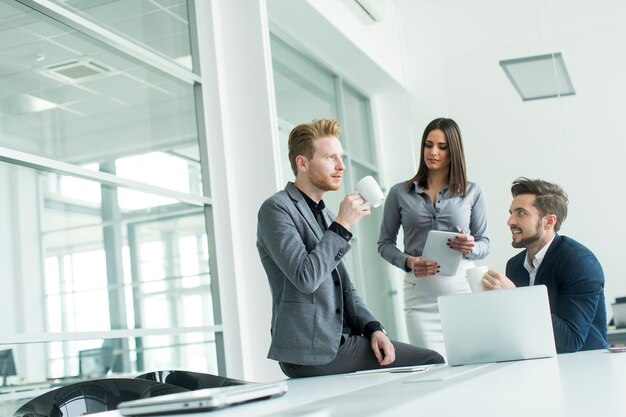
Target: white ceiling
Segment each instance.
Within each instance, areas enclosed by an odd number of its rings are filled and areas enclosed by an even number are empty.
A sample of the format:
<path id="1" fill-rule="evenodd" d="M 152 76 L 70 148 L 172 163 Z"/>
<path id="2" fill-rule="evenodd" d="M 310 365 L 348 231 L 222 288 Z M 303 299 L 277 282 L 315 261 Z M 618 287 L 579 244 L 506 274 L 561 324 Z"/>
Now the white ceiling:
<path id="1" fill-rule="evenodd" d="M 626 49 L 622 46 L 626 36 L 626 2 L 610 0 L 591 1 L 543 0 L 501 0 L 497 1 L 481 0 L 464 1 L 450 0 L 395 0 L 401 21 L 409 77 L 414 90 L 424 89 L 430 80 L 446 80 L 439 87 L 439 98 L 434 97 L 434 103 L 445 103 L 454 109 L 459 102 L 467 112 L 466 102 L 482 103 L 488 97 L 492 103 L 497 100 L 497 107 L 511 106 L 510 110 L 519 113 L 543 107 L 542 103 L 526 103 L 520 107 L 520 100 L 498 64 L 502 60 L 558 52 L 562 53 L 576 91 L 576 96 L 562 99 L 588 110 L 606 111 L 604 103 L 618 101 L 621 107 L 621 97 L 626 97 Z"/>
<path id="2" fill-rule="evenodd" d="M 139 153 L 143 150 L 169 146 L 195 138 L 192 87 L 110 49 L 64 25 L 57 23 L 14 1 L 3 0 L 0 4 L 0 143 L 8 147 L 78 163 L 97 161 L 114 155 Z M 67 0 L 57 2 L 65 7 L 172 59 L 179 59 L 189 55 L 188 24 L 184 0 L 107 1 L 103 0 Z M 105 74 L 72 82 L 55 77 L 47 68 L 68 62 L 89 60 L 109 69 Z M 44 100 L 52 109 L 38 112 L 28 108 L 35 100 Z M 172 30 L 164 38 L 163 26 Z"/>

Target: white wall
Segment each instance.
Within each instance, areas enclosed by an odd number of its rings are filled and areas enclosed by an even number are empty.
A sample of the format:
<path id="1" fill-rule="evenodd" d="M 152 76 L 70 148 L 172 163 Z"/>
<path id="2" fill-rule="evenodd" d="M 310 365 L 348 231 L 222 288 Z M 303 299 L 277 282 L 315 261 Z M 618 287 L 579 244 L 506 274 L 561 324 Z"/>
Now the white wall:
<path id="1" fill-rule="evenodd" d="M 626 227 L 618 220 L 626 199 L 621 191 L 621 155 L 626 149 L 620 126 L 626 107 L 626 55 L 624 51 L 626 4 L 618 1 L 552 1 L 520 2 L 516 0 L 491 1 L 428 1 L 396 0 L 402 16 L 410 89 L 413 95 L 411 110 L 418 132 L 434 117 L 445 116 L 455 118 L 463 133 L 470 178 L 477 181 L 485 188 L 488 197 L 492 252 L 484 263 L 503 271 L 507 259 L 517 252 L 510 245 L 510 235 L 506 223 L 510 201 L 509 184 L 518 176 L 546 179 L 560 184 L 570 195 L 569 216 L 562 228 L 562 234 L 569 235 L 592 249 L 602 264 L 605 272 L 607 302 L 626 293 L 626 281 L 622 279 L 623 269 L 618 257 L 619 237 Z M 522 102 L 498 64 L 499 60 L 549 53 L 562 52 L 576 91 L 576 96 L 528 102 Z"/>
<path id="2" fill-rule="evenodd" d="M 272 30 L 282 37 L 296 45 L 297 49 L 309 55 L 340 76 L 344 77 L 360 90 L 373 95 L 404 84 L 404 71 L 402 59 L 402 51 L 398 42 L 399 34 L 393 3 L 387 3 L 387 17 L 380 22 L 366 24 L 348 9 L 342 0 L 267 0 L 267 8 Z"/>
<path id="3" fill-rule="evenodd" d="M 0 334 L 10 335 L 14 334 L 35 333 L 44 331 L 45 301 L 40 279 L 43 275 L 42 268 L 43 262 L 41 248 L 37 244 L 41 241 L 39 220 L 40 216 L 40 203 L 37 192 L 40 178 L 36 171 L 7 164 L 0 164 L 0 223 L 2 232 L 0 240 L 0 312 Z M 3 345 L 0 349 L 13 349 L 19 377 L 33 381 L 46 379 L 46 355 L 44 343 L 31 345 Z"/>
<path id="4" fill-rule="evenodd" d="M 329 50 L 334 49 L 336 56 L 334 60 L 342 60 L 347 58 L 351 61 L 362 56 L 368 67 L 377 66 L 394 80 L 403 83 L 405 79 L 404 74 L 402 50 L 399 46 L 398 41 L 399 34 L 397 24 L 396 13 L 392 3 L 384 0 L 371 2 L 380 5 L 379 9 L 382 13 L 382 20 L 372 21 L 361 9 L 354 0 L 308 0 L 311 6 L 333 26 L 338 29 L 345 40 L 340 41 L 335 38 L 332 43 L 325 45 L 325 49 Z M 361 75 L 350 69 L 346 73 L 347 78 L 355 80 Z M 377 81 L 375 77 L 366 84 L 374 84 L 384 89 L 384 80 Z M 320 30 L 318 36 L 328 33 Z M 368 72 L 362 68 L 360 72 Z M 372 88 L 364 86 L 365 90 Z"/>
<path id="5" fill-rule="evenodd" d="M 9 165 L 4 163 L 0 165 L 0 177 L 2 181 L 0 188 L 0 223 L 4 232 L 0 234 L 0 260 L 3 266 L 0 270 L 1 277 L 0 282 L 0 301 L 3 316 L 12 318 L 9 320 L 2 320 L 0 324 L 0 333 L 8 334 L 16 332 L 18 328 L 18 314 L 11 314 L 11 312 L 16 311 L 18 307 L 18 301 L 16 297 L 17 287 L 20 283 L 19 279 L 13 279 L 13 277 L 22 278 L 19 269 L 19 260 L 18 256 L 19 248 L 15 241 L 19 234 L 14 221 L 15 209 L 15 203 L 12 197 L 15 190 L 13 183 L 15 182 L 15 169 Z"/>

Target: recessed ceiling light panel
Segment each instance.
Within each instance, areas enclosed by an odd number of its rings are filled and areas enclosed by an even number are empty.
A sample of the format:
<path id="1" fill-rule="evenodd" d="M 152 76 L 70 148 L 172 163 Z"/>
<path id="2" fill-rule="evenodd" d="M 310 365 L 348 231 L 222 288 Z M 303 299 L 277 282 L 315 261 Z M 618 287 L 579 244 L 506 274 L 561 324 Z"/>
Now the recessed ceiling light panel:
<path id="1" fill-rule="evenodd" d="M 500 61 L 500 65 L 513 85 L 524 101 L 565 96 L 574 95 L 575 91 L 570 78 L 561 53 L 552 53 L 550 54 Z"/>

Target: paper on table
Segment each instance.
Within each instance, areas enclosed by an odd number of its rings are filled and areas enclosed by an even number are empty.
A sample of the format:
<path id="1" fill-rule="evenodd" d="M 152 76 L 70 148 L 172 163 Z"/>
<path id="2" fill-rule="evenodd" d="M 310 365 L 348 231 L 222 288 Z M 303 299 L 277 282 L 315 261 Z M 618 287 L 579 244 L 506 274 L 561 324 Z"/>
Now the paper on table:
<path id="1" fill-rule="evenodd" d="M 366 370 L 358 371 L 348 374 L 348 376 L 353 376 L 370 374 L 387 373 L 395 373 L 418 372 L 428 370 L 428 366 L 420 365 L 422 366 L 408 366 L 387 368 L 383 368 Z"/>

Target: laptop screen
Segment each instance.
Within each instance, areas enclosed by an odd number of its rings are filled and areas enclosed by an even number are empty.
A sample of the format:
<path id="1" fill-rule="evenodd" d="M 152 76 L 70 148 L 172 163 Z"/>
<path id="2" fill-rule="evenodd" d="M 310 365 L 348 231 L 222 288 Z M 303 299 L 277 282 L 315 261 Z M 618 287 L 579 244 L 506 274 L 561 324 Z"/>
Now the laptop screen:
<path id="1" fill-rule="evenodd" d="M 442 296 L 438 300 L 442 323 L 447 360 L 450 365 L 457 365 L 526 359 L 555 356 L 556 352 L 547 290 L 544 285 L 527 287 Z"/>

